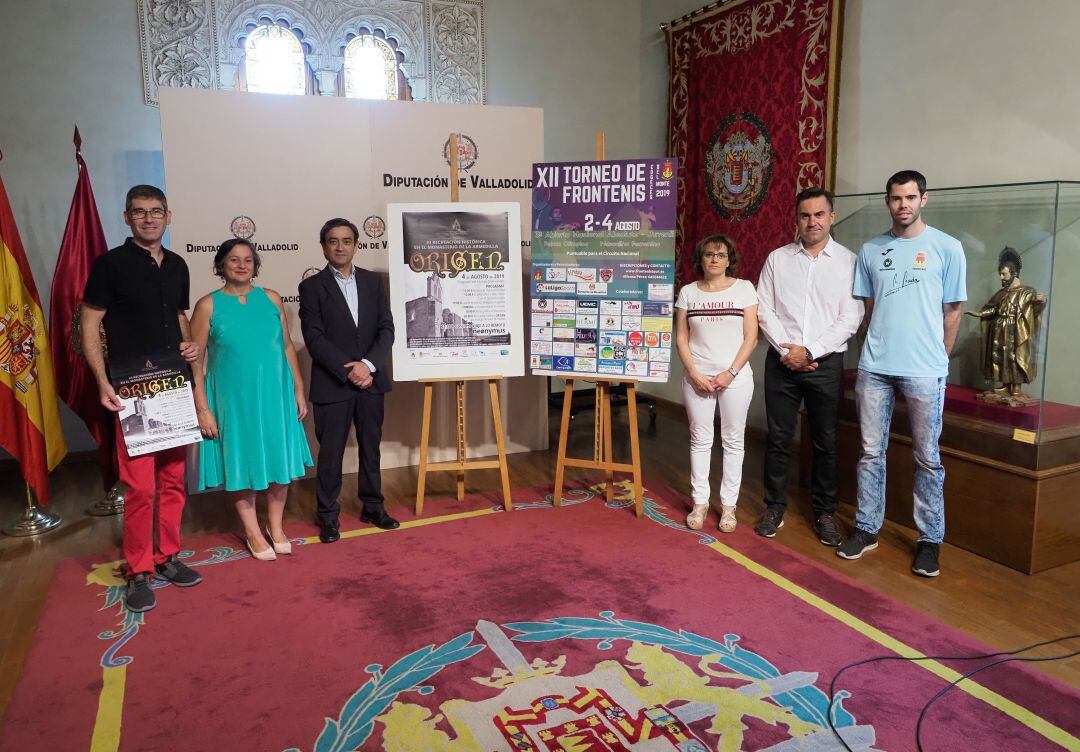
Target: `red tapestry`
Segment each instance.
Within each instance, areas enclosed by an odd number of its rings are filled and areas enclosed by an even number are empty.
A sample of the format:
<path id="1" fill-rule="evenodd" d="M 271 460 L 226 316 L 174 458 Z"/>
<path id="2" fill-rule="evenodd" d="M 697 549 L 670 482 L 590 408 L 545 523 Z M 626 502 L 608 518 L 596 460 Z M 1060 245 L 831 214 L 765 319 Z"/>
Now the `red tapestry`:
<path id="1" fill-rule="evenodd" d="M 843 0 L 734 0 L 714 9 L 691 14 L 668 27 L 670 64 L 669 153 L 679 159 L 678 212 L 676 239 L 676 273 L 678 286 L 695 280 L 692 262 L 694 246 L 705 235 L 720 232 L 731 236 L 739 252 L 739 276 L 756 281 L 768 252 L 793 240 L 795 229 L 793 197 L 804 187 L 829 186 L 833 179 L 835 102 L 838 83 Z"/>

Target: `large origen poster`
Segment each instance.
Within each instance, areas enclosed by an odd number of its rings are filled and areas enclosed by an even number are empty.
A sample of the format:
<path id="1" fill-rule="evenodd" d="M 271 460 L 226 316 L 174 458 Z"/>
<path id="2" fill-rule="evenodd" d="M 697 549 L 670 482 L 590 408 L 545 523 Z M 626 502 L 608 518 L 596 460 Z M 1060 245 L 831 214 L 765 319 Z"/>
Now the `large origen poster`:
<path id="1" fill-rule="evenodd" d="M 390 233 L 390 304 L 399 329 L 394 345 L 395 381 L 410 381 L 425 378 L 521 376 L 524 372 L 521 289 L 520 210 L 517 203 L 448 203 L 440 204 L 389 204 L 388 210 Z"/>
<path id="2" fill-rule="evenodd" d="M 625 376 L 644 381 L 667 382 L 673 347 L 672 321 L 675 271 L 674 252 L 677 168 L 674 158 L 538 164 L 533 166 L 532 267 L 530 282 L 530 365 L 534 374 L 576 377 Z"/>

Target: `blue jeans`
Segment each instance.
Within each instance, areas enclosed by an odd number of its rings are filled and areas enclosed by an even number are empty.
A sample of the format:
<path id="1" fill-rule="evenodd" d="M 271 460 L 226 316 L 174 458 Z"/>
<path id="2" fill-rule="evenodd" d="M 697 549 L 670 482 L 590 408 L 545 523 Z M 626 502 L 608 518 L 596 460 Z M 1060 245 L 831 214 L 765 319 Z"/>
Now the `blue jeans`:
<path id="1" fill-rule="evenodd" d="M 855 389 L 862 443 L 862 451 L 857 470 L 858 484 L 858 507 L 855 526 L 863 531 L 876 534 L 883 524 L 885 509 L 886 460 L 891 419 L 897 390 L 905 397 L 911 426 L 914 458 L 916 467 L 914 489 L 914 520 L 920 532 L 919 541 L 941 543 L 944 536 L 944 469 L 941 463 L 939 449 L 946 382 L 945 377 L 907 377 L 884 375 L 859 369 Z"/>

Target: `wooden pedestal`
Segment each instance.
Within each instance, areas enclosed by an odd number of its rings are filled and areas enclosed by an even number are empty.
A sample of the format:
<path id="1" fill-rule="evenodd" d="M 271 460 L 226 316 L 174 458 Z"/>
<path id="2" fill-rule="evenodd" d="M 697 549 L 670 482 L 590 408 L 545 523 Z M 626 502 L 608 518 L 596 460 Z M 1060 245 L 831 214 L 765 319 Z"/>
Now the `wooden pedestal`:
<path id="1" fill-rule="evenodd" d="M 1012 568 L 1030 574 L 1080 560 L 1080 432 L 1061 429 L 1044 432 L 1038 443 L 1027 443 L 1033 439 L 1006 426 L 945 412 L 940 450 L 946 471 L 945 491 L 946 541 Z M 892 422 L 887 461 L 886 518 L 912 528 L 914 465 L 906 404 L 898 398 Z M 843 397 L 839 435 L 839 500 L 853 511 L 856 498 L 856 466 L 861 449 L 853 391 L 848 389 Z M 805 415 L 802 424 L 800 484 L 809 486 L 811 446 Z"/>

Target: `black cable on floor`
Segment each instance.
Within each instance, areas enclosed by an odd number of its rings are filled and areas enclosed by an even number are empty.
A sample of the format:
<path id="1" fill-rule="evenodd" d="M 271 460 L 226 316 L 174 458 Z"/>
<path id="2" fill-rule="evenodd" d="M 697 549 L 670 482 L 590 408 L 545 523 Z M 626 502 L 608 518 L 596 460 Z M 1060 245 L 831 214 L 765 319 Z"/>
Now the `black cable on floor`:
<path id="1" fill-rule="evenodd" d="M 923 752 L 921 740 L 921 729 L 924 718 L 931 705 L 960 682 L 988 668 L 1008 662 L 1041 662 L 1063 660 L 1080 655 L 1080 649 L 1069 654 L 1039 658 L 1011 657 L 989 663 L 962 676 L 948 685 L 932 698 L 923 708 L 919 715 L 916 730 L 916 741 L 918 752 Z"/>
<path id="2" fill-rule="evenodd" d="M 914 662 L 930 660 L 947 661 L 980 660 L 1009 656 L 982 666 L 958 678 L 939 692 L 924 705 L 919 715 L 916 728 L 916 744 L 919 752 L 923 752 L 921 741 L 921 725 L 931 705 L 962 681 L 986 669 L 1008 662 L 1040 662 L 1062 660 L 1080 655 L 1080 650 L 1064 655 L 1041 658 L 1031 658 L 1013 657 L 1040 647 L 1080 638 L 1080 633 L 1066 636 L 1041 642 L 1010 651 L 1002 651 L 986 654 L 955 656 L 924 656 L 914 657 L 891 655 L 873 657 L 848 664 L 839 669 L 830 683 L 828 711 L 826 717 L 830 729 L 847 752 L 854 752 L 843 739 L 834 725 L 832 712 L 835 701 L 835 685 L 840 676 L 848 670 L 866 664 L 882 661 L 897 661 Z"/>

